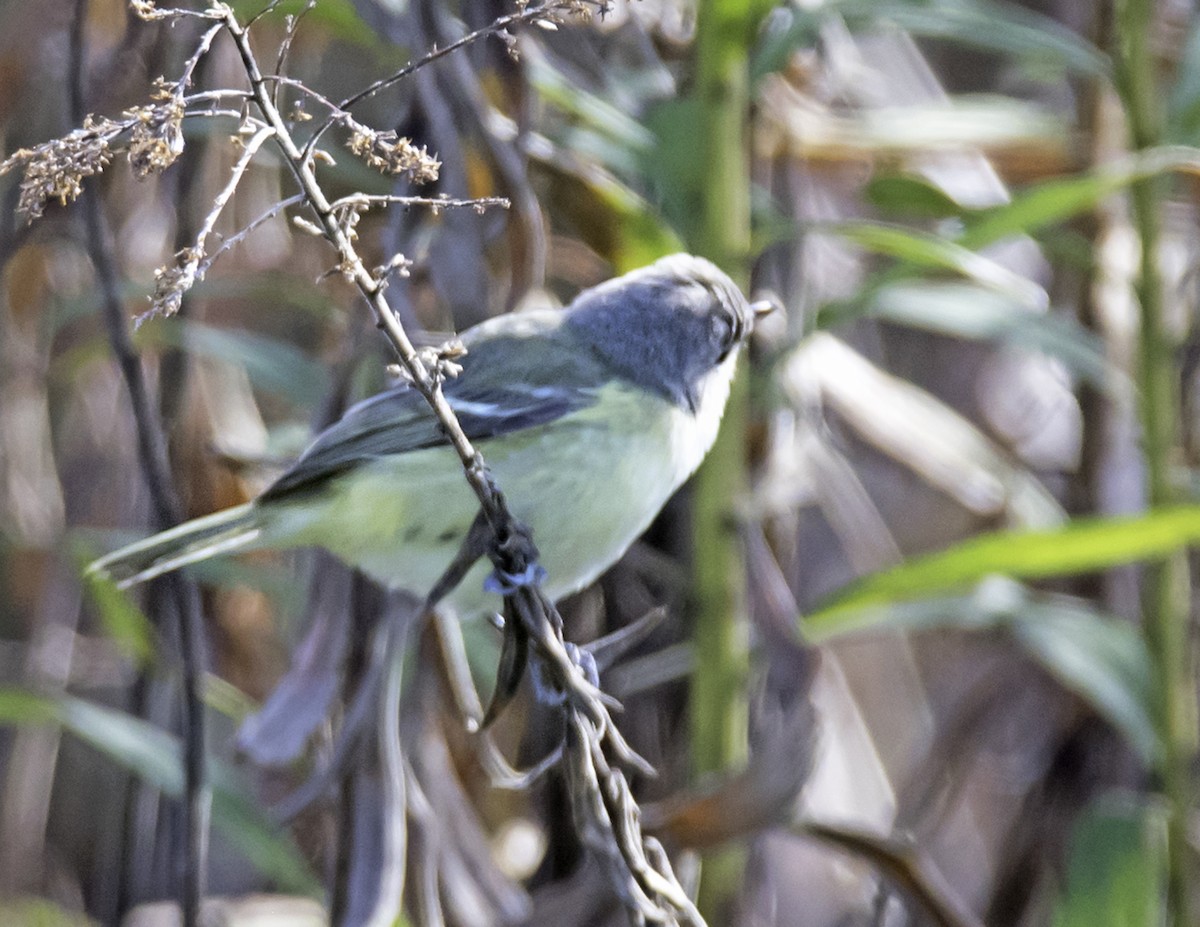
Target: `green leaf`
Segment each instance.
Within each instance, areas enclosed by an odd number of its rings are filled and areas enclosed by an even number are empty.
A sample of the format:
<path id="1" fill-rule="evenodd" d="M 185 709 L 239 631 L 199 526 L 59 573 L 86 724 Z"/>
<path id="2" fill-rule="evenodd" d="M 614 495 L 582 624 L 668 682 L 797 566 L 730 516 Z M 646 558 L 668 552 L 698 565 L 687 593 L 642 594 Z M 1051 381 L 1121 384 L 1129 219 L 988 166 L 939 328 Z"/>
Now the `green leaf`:
<path id="1" fill-rule="evenodd" d="M 322 888 L 288 835 L 269 819 L 260 802 L 254 799 L 233 768 L 225 763 L 210 763 L 210 779 L 212 786 L 214 823 L 230 841 L 260 873 L 272 880 L 281 890 L 316 897 L 321 897 Z"/>
<path id="2" fill-rule="evenodd" d="M 31 724 L 59 723 L 75 736 L 155 788 L 172 797 L 179 797 L 185 788 L 181 744 L 177 738 L 147 722 L 128 714 L 72 697 L 49 698 L 15 688 L 0 689 L 0 724 Z M 285 890 L 313 895 L 321 889 L 288 837 L 266 817 L 257 802 L 251 800 L 231 766 L 209 758 L 207 776 L 212 788 L 214 824 L 244 851 L 249 860 Z"/>
<path id="3" fill-rule="evenodd" d="M 610 261 L 619 274 L 643 266 L 665 255 L 683 250 L 682 240 L 646 200 L 610 173 L 595 165 L 579 165 L 548 157 L 538 159 L 555 184 L 550 197 L 555 208 L 577 226 L 580 234 L 591 247 Z"/>
<path id="4" fill-rule="evenodd" d="M 181 748 L 178 739 L 142 719 L 79 699 L 64 697 L 58 700 L 64 726 L 77 737 L 151 785 L 174 797 L 182 794 L 184 786 Z"/>
<path id="5" fill-rule="evenodd" d="M 842 636 L 880 630 L 915 632 L 943 629 L 1002 632 L 1009 635 L 1066 688 L 1076 693 L 1123 735 L 1149 765 L 1160 752 L 1153 719 L 1152 664 L 1143 639 L 1132 624 L 1094 610 L 1088 603 L 1064 596 L 1034 593 L 1012 580 L 993 577 L 983 582 L 970 595 L 881 604 L 814 616 L 803 621 L 804 638 L 815 643 Z"/>
<path id="6" fill-rule="evenodd" d="M 782 67 L 793 49 L 813 43 L 823 23 L 833 16 L 840 16 L 853 30 L 874 29 L 889 24 L 917 36 L 944 40 L 1016 57 L 1030 65 L 1070 70 L 1103 78 L 1111 72 L 1111 63 L 1104 53 L 1055 20 L 1024 9 L 1015 4 L 970 0 L 932 0 L 925 2 L 899 2 L 884 0 L 830 0 L 810 9 L 793 6 L 788 17 L 779 16 L 758 50 L 752 72 L 756 78 Z"/>
<path id="7" fill-rule="evenodd" d="M 1187 169 L 1193 171 L 1200 170 L 1200 153 L 1194 149 L 1178 147 L 1165 147 L 1150 150 L 1087 174 L 1066 179 L 1047 181 L 1027 189 L 1007 204 L 979 212 L 976 219 L 968 221 L 967 229 L 958 241 L 964 248 L 977 249 L 1012 235 L 1031 234 L 1049 225 L 1061 222 L 1093 209 L 1105 198 L 1139 180 L 1165 172 Z"/>
<path id="8" fill-rule="evenodd" d="M 61 906 L 47 899 L 28 897 L 0 898 L 0 927 L 97 927 L 98 923 L 84 913 Z"/>
<path id="9" fill-rule="evenodd" d="M 1171 88 L 1166 109 L 1165 138 L 1173 143 L 1193 145 L 1200 141 L 1200 20 L 1192 16 L 1189 34 L 1179 61 L 1179 67 Z"/>
<path id="10" fill-rule="evenodd" d="M 1093 802 L 1076 824 L 1072 838 L 1065 891 L 1056 906 L 1053 927 L 1158 927 L 1165 922 L 1163 876 L 1166 866 L 1166 813 L 1164 808 L 1131 797 L 1106 795 Z"/>
<path id="11" fill-rule="evenodd" d="M 50 699 L 27 690 L 14 687 L 0 688 L 0 724 L 9 725 L 31 725 L 56 724 L 61 722 L 62 714 L 57 703 Z"/>
<path id="12" fill-rule="evenodd" d="M 254 384 L 300 405 L 316 405 L 327 392 L 328 374 L 323 366 L 313 361 L 292 345 L 258 333 L 221 329 L 191 320 L 170 319 L 153 321 L 139 329 L 139 342 L 152 341 L 182 348 L 195 356 L 208 357 L 242 366 Z"/>
<path id="13" fill-rule="evenodd" d="M 1048 306 L 1048 296 L 1041 286 L 986 257 L 938 235 L 888 224 L 869 222 L 847 222 L 826 226 L 845 239 L 876 253 L 889 256 L 918 268 L 953 271 L 987 288 L 995 290 L 1031 307 L 1043 309 Z"/>
<path id="14" fill-rule="evenodd" d="M 85 589 L 95 608 L 106 633 L 122 653 L 137 665 L 146 665 L 155 654 L 155 636 L 151 622 L 134 603 L 128 594 L 118 588 L 113 580 L 107 576 L 83 572 Z M 93 558 L 94 551 L 79 559 L 84 564 Z"/>
<path id="15" fill-rule="evenodd" d="M 943 551 L 916 558 L 891 569 L 869 576 L 835 595 L 832 601 L 807 619 L 811 627 L 837 622 L 847 611 L 955 591 L 996 573 L 1022 579 L 1035 579 L 1097 571 L 1125 563 L 1162 557 L 1183 547 L 1200 542 L 1200 506 L 1188 505 L 1153 510 L 1139 516 L 1078 519 L 1048 530 L 1001 531 L 974 537 Z"/>
<path id="16" fill-rule="evenodd" d="M 1125 399 L 1132 395 L 1132 386 L 1126 373 L 1111 361 L 1101 338 L 1083 327 L 1072 317 L 1056 312 L 1032 312 L 1016 303 L 1006 294 L 967 284 L 937 281 L 908 281 L 886 285 L 870 295 L 866 303 L 852 308 L 849 315 L 883 320 L 965 339 L 999 341 L 1044 353 L 1061 361 L 1072 374 L 1117 399 Z M 823 327 L 847 320 L 835 315 L 822 313 L 821 323 Z"/>
<path id="17" fill-rule="evenodd" d="M 960 215 L 967 209 L 939 187 L 920 177 L 909 175 L 874 176 L 864 191 L 865 199 L 882 212 L 898 217 L 913 218 L 946 218 Z"/>
<path id="18" fill-rule="evenodd" d="M 1149 653 L 1138 630 L 1128 622 L 1091 612 L 1081 604 L 1073 607 L 1032 603 L 1010 623 L 1009 630 L 1030 654 L 1065 687 L 1079 695 L 1126 738 L 1148 765 L 1156 764 L 1160 748 L 1154 721 L 1153 668 Z"/>
<path id="19" fill-rule="evenodd" d="M 304 13 L 304 24 L 321 25 L 336 37 L 361 46 L 382 47 L 384 43 L 371 27 L 359 16 L 351 0 L 322 0 L 306 12 L 307 0 L 282 0 L 271 13 L 280 18 L 286 15 L 294 16 Z M 232 0 L 231 5 L 234 11 L 243 22 L 250 17 L 256 15 L 268 5 L 264 0 Z"/>
<path id="20" fill-rule="evenodd" d="M 529 80 L 536 91 L 540 102 L 551 104 L 580 122 L 594 129 L 627 150 L 644 150 L 652 147 L 655 141 L 653 133 L 622 109 L 582 88 L 577 81 L 573 81 L 556 68 L 546 54 L 536 50 L 523 57 Z"/>

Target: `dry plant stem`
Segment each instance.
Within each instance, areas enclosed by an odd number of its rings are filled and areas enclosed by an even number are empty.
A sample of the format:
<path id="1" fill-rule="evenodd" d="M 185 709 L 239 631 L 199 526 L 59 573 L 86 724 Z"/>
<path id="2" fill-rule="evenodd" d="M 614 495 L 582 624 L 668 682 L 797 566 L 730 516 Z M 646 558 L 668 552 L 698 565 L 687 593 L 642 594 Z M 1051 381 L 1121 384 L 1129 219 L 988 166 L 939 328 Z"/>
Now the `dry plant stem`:
<path id="1" fill-rule="evenodd" d="M 275 137 L 322 230 L 339 254 L 341 272 L 359 288 L 373 311 L 378 325 L 391 343 L 414 386 L 432 407 L 462 463 L 469 483 L 480 500 L 485 517 L 493 531 L 502 528 L 508 521 L 502 498 L 487 472 L 482 459 L 458 424 L 435 379 L 421 361 L 413 345 L 384 297 L 384 284 L 369 273 L 336 216 L 334 209 L 316 178 L 313 163 L 295 143 L 280 112 L 275 106 L 250 44 L 248 34 L 230 9 L 224 8 L 224 23 L 236 44 L 250 83 L 252 95 L 268 125 L 274 130 Z"/>
<path id="2" fill-rule="evenodd" d="M 349 206 L 361 205 L 366 206 L 380 205 L 425 206 L 435 212 L 447 208 L 471 208 L 481 213 L 490 207 L 508 208 L 511 204 L 506 197 L 484 197 L 468 200 L 445 197 L 429 197 L 402 195 L 354 193 L 331 202 L 331 207 L 336 210 Z"/>
<path id="3" fill-rule="evenodd" d="M 205 756 L 204 710 L 200 692 L 204 649 L 202 613 L 196 588 L 181 577 L 174 577 L 166 584 L 177 609 L 184 695 L 184 809 L 179 860 L 180 902 L 184 927 L 197 926 L 206 870 L 206 827 L 209 798 L 204 778 Z M 150 492 L 159 530 L 181 522 L 181 508 L 170 476 L 165 433 L 146 384 L 141 365 L 127 329 L 116 268 L 99 202 L 93 190 L 82 196 L 88 251 L 100 283 L 102 311 L 111 347 L 124 378 L 134 414 L 140 461 Z M 82 66 L 87 0 L 77 0 L 71 36 L 72 114 L 75 123 L 82 123 L 85 113 Z"/>
<path id="4" fill-rule="evenodd" d="M 351 107 L 409 76 L 415 71 L 481 39 L 520 24 L 548 19 L 553 12 L 569 10 L 579 4 L 574 0 L 553 0 L 544 4 L 500 17 L 491 23 L 425 55 L 420 59 L 405 66 L 387 77 L 375 82 L 336 105 L 334 114 L 319 126 L 303 148 L 305 159 L 309 158 L 323 134 L 341 119 L 347 118 Z M 593 2 L 597 9 L 604 9 L 604 2 Z"/>
<path id="5" fill-rule="evenodd" d="M 505 598 L 509 621 L 519 621 L 535 647 L 535 655 L 562 694 L 569 734 L 564 750 L 563 765 L 574 770 L 581 790 L 575 794 L 579 826 L 588 837 L 588 845 L 604 859 L 614 885 L 639 919 L 661 923 L 703 923 L 670 870 L 661 847 L 641 835 L 638 810 L 621 772 L 611 767 L 605 755 L 645 772 L 653 772 L 622 738 L 609 717 L 604 695 L 587 680 L 582 670 L 564 647 L 558 614 L 537 587 L 520 580 Z M 534 564 L 522 560 L 532 555 L 532 545 L 518 542 L 505 552 L 503 547 L 521 534 L 481 457 L 466 436 L 439 388 L 438 380 L 429 372 L 384 297 L 384 281 L 367 271 L 338 215 L 317 181 L 312 160 L 295 143 L 258 67 L 247 33 L 227 7 L 221 8 L 224 22 L 237 47 L 251 87 L 251 93 L 328 240 L 338 249 L 340 271 L 360 289 L 415 387 L 429 403 L 462 464 L 467 481 L 480 500 L 481 511 L 500 552 L 491 554 L 501 570 L 518 575 Z M 394 770 L 394 728 L 385 718 L 381 747 L 386 766 Z M 381 887 L 379 913 L 401 887 L 389 882 Z M 545 8 L 497 21 L 510 24 L 544 15 Z M 404 74 L 450 50 L 442 49 L 407 69 Z M 399 79 L 395 76 L 374 86 L 371 92 Z M 403 794 L 389 794 L 389 801 L 403 801 Z M 400 788 L 403 782 L 389 781 L 388 788 Z M 385 698 L 385 711 L 398 696 Z M 392 834 L 393 841 L 403 842 L 403 834 Z M 475 38 L 499 27 L 473 33 Z"/>
<path id="6" fill-rule="evenodd" d="M 1192 854 L 1186 835 L 1192 809 L 1191 766 L 1196 750 L 1196 711 L 1190 627 L 1190 581 L 1185 553 L 1181 551 L 1147 569 L 1145 632 L 1157 669 L 1158 720 L 1162 751 L 1159 771 L 1168 806 L 1168 922 L 1181 927 L 1194 924 L 1191 908 Z M 1178 442 L 1179 401 L 1174 343 L 1166 322 L 1164 294 L 1158 263 L 1162 205 L 1163 179 L 1153 176 L 1135 183 L 1130 190 L 1135 224 L 1142 253 L 1136 290 L 1140 307 L 1138 379 L 1150 506 L 1171 505 L 1178 496 L 1170 473 Z M 1131 144 L 1136 152 L 1152 149 L 1161 141 L 1160 113 L 1150 33 L 1155 21 L 1155 5 L 1147 0 L 1116 0 L 1114 37 L 1117 43 L 1118 81 L 1128 120 Z"/>
<path id="7" fill-rule="evenodd" d="M 205 258 L 198 266 L 197 276 L 202 278 L 217 259 L 245 239 L 259 227 L 287 209 L 304 201 L 304 194 L 296 194 L 276 203 L 253 220 L 235 234 L 222 239 L 219 247 Z"/>

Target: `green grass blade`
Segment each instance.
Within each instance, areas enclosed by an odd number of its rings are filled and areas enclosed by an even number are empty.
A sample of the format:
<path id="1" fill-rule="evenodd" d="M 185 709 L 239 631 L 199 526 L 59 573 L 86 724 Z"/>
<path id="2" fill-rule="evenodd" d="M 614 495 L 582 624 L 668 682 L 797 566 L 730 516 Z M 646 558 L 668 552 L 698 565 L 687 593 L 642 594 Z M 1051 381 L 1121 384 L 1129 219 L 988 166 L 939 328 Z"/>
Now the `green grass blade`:
<path id="1" fill-rule="evenodd" d="M 1155 510 L 1139 516 L 1078 519 L 1053 529 L 1005 531 L 975 537 L 937 553 L 919 557 L 886 571 L 865 578 L 836 595 L 831 602 L 806 619 L 806 627 L 821 629 L 837 626 L 850 613 L 860 608 L 956 591 L 995 573 L 1022 579 L 1039 579 L 1102 570 L 1120 564 L 1160 557 L 1200 541 L 1200 505 L 1186 505 Z"/>

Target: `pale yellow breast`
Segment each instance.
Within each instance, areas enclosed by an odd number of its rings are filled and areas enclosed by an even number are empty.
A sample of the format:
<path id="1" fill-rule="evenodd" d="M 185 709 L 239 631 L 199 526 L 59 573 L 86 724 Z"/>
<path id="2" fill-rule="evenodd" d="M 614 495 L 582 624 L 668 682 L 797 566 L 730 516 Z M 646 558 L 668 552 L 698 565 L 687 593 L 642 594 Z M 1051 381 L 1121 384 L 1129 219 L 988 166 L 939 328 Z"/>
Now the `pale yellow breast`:
<path id="1" fill-rule="evenodd" d="M 549 424 L 482 442 L 480 447 L 515 516 L 531 526 L 547 576 L 545 590 L 555 599 L 584 587 L 611 565 L 648 526 L 663 505 L 695 469 L 712 444 L 729 388 L 732 359 L 712 374 L 702 393 L 698 417 L 661 399 L 621 386 L 608 387 L 597 405 Z M 272 533 L 274 543 L 319 544 L 387 585 L 424 595 L 444 572 L 479 508 L 455 455 L 447 448 L 431 448 L 383 459 L 336 481 L 317 504 L 310 499 L 306 513 L 281 511 Z M 491 566 L 478 563 L 448 601 L 464 617 L 499 608 L 499 599 L 482 591 L 482 583 Z"/>

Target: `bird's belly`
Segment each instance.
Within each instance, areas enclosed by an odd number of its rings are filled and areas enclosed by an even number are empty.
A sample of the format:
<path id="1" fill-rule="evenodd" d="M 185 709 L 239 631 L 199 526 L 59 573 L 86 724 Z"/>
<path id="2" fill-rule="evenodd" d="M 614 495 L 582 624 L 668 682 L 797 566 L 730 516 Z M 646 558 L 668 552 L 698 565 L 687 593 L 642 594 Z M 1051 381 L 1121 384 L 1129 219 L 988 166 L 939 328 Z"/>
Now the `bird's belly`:
<path id="1" fill-rule="evenodd" d="M 643 397 L 620 397 L 629 414 L 613 417 L 611 405 L 601 421 L 591 408 L 546 425 L 484 441 L 479 445 L 515 517 L 531 527 L 547 575 L 543 589 L 556 599 L 584 587 L 620 557 L 698 464 L 712 438 L 698 432 L 693 416 L 672 404 Z M 451 449 L 439 447 L 383 458 L 334 481 L 311 536 L 334 553 L 389 586 L 425 595 L 450 564 L 477 512 L 478 504 Z M 464 618 L 499 608 L 499 598 L 482 590 L 490 563 L 477 563 L 447 601 Z M 294 533 L 295 542 L 306 543 L 303 530 Z"/>

